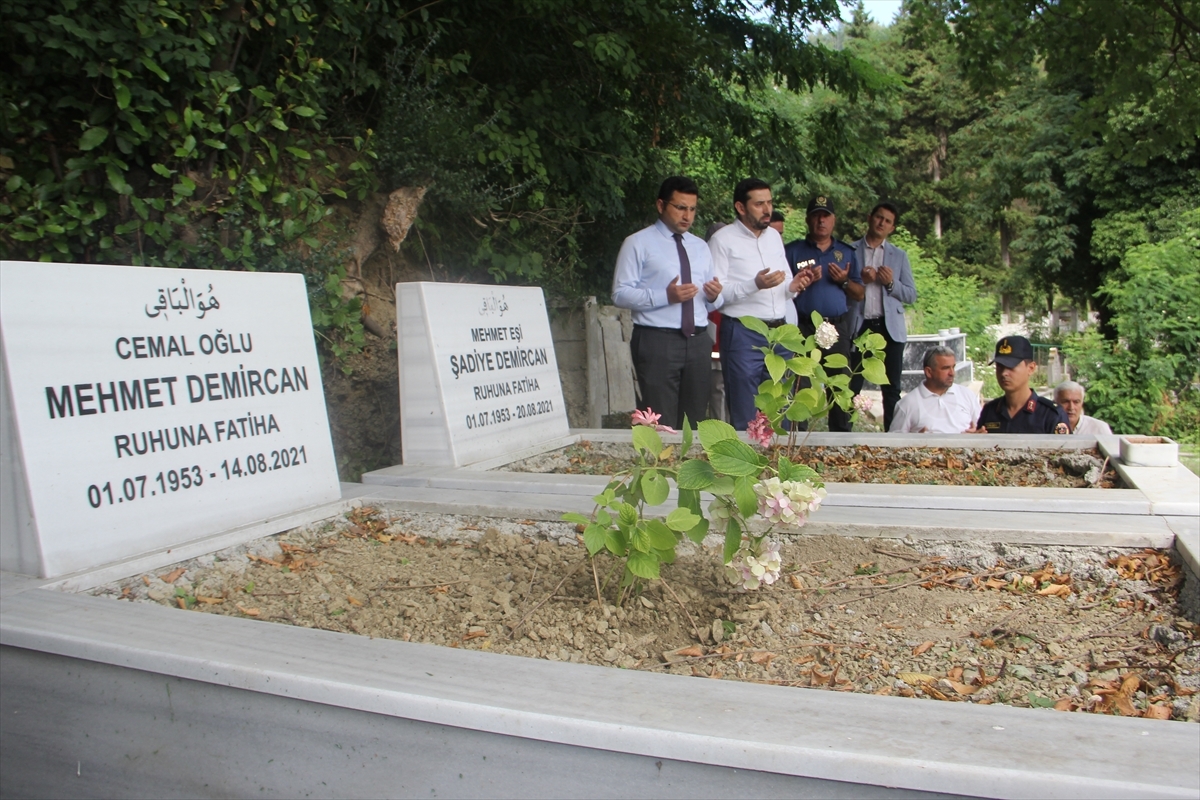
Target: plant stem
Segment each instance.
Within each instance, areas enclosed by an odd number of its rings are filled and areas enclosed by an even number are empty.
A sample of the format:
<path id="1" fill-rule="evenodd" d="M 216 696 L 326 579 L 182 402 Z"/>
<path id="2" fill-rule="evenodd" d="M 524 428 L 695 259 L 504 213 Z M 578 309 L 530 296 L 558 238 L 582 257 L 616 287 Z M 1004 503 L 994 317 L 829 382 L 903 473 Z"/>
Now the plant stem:
<path id="1" fill-rule="evenodd" d="M 694 635 L 699 639 L 702 639 L 699 629 L 687 608 L 682 601 L 665 580 L 660 575 L 660 580 L 663 585 L 680 606 L 687 617 L 692 626 Z"/>

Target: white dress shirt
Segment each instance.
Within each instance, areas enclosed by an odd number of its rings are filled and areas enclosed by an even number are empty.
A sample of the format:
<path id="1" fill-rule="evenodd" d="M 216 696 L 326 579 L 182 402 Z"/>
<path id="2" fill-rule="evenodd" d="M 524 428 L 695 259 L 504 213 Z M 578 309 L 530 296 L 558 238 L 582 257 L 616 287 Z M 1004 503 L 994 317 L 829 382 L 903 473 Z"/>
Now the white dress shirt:
<path id="1" fill-rule="evenodd" d="M 1109 425 L 1105 422 L 1087 415 L 1081 415 L 1079 421 L 1072 433 L 1089 436 L 1106 435 L 1112 435 L 1112 431 Z"/>
<path id="2" fill-rule="evenodd" d="M 865 284 L 864 309 L 864 319 L 868 320 L 881 318 L 884 314 L 883 294 L 884 290 L 883 285 L 877 278 L 875 282 Z M 862 256 L 862 267 L 872 267 L 877 269 L 883 265 L 884 241 L 881 241 L 878 247 L 871 247 L 864 242 Z"/>
<path id="3" fill-rule="evenodd" d="M 906 433 L 924 432 L 931 433 L 954 434 L 961 433 L 976 426 L 981 407 L 979 398 L 970 388 L 957 384 L 951 385 L 944 394 L 939 395 L 929 390 L 922 381 L 915 390 L 907 394 L 897 403 L 889 432 Z"/>
<path id="4" fill-rule="evenodd" d="M 723 314 L 738 318 L 748 316 L 770 321 L 786 319 L 788 308 L 796 295 L 786 289 L 792 278 L 781 235 L 770 226 L 757 236 L 738 220 L 714 233 L 709 242 L 712 258 L 714 276 L 722 283 Z M 782 283 L 769 289 L 760 290 L 754 279 L 762 269 L 784 272 L 785 279 Z"/>
<path id="5" fill-rule="evenodd" d="M 680 260 L 676 242 L 670 229 L 661 220 L 625 238 L 618 256 L 613 279 L 612 300 L 617 307 L 632 309 L 632 319 L 635 324 L 659 328 L 681 329 L 682 308 L 680 303 L 670 304 L 667 297 L 667 288 L 671 281 L 680 277 Z M 683 242 L 691 270 L 691 282 L 700 289 L 693 302 L 695 325 L 697 331 L 707 325 L 709 311 L 721 305 L 720 294 L 715 304 L 708 304 L 702 286 L 713 277 L 712 260 L 708 246 L 703 240 L 690 233 L 683 233 Z"/>

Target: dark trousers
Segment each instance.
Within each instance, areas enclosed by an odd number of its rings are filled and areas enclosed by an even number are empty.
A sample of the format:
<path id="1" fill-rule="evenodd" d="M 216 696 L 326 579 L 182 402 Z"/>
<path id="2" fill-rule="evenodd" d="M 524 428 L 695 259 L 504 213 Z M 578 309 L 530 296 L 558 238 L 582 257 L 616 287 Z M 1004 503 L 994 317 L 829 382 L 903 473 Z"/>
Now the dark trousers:
<path id="1" fill-rule="evenodd" d="M 896 406 L 901 396 L 901 381 L 903 366 L 904 343 L 894 341 L 888 332 L 884 319 L 865 320 L 862 329 L 856 334 L 856 338 L 864 332 L 869 331 L 881 334 L 886 340 L 884 355 L 884 366 L 889 383 L 881 387 L 884 415 L 884 431 L 890 430 Z M 855 395 L 860 393 L 864 384 L 864 378 L 860 375 L 855 375 L 851 383 L 851 388 Z M 855 348 L 850 362 L 855 370 L 861 366 L 861 354 Z"/>
<path id="2" fill-rule="evenodd" d="M 641 395 L 640 408 L 649 409 L 661 415 L 660 423 L 676 429 L 681 429 L 683 415 L 687 415 L 690 426 L 706 418 L 711 384 L 711 362 L 712 340 L 703 329 L 698 329 L 693 337 L 686 337 L 678 330 L 635 326 L 630 344 L 632 358 Z"/>
<path id="3" fill-rule="evenodd" d="M 845 329 L 848 324 L 849 312 L 840 316 L 826 319 L 839 330 L 839 339 L 830 349 L 822 349 L 823 357 L 832 354 L 841 354 L 850 360 L 852 347 L 851 339 Z M 843 410 L 835 404 L 830 409 L 828 416 L 828 427 L 831 432 L 848 432 L 852 430 L 851 413 Z M 802 335 L 807 336 L 814 335 L 816 330 L 810 315 L 800 314 L 798 326 Z M 848 368 L 832 369 L 826 368 L 827 375 L 849 374 Z M 811 384 L 807 379 L 801 378 L 801 386 L 806 387 Z"/>
<path id="4" fill-rule="evenodd" d="M 722 370 L 725 386 L 726 401 L 729 412 L 729 422 L 736 430 L 746 430 L 749 421 L 755 417 L 757 411 L 754 401 L 759 385 L 770 377 L 765 365 L 764 354 L 755 348 L 767 346 L 765 337 L 745 327 L 737 318 L 724 316 L 720 329 L 720 349 Z"/>

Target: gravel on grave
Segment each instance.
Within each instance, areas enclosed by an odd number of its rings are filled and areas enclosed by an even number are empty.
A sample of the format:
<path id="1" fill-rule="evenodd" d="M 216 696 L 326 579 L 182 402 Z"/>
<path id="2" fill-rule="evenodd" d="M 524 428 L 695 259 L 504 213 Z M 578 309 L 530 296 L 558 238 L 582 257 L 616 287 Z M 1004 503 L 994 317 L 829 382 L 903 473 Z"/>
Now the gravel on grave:
<path id="1" fill-rule="evenodd" d="M 709 536 L 713 548 L 682 542 L 678 562 L 663 569 L 664 577 L 614 606 L 612 585 L 598 604 L 596 581 L 604 582 L 614 560 L 601 556 L 595 578 L 574 524 L 378 510 L 366 508 L 334 522 L 295 530 L 98 588 L 92 594 L 277 623 L 553 660 L 803 688 L 1176 719 L 1200 719 L 1200 656 L 1198 628 L 1175 612 L 1180 571 L 1167 552 L 929 542 L 805 535 L 791 537 L 783 547 L 784 573 L 779 582 L 756 593 L 739 593 L 723 578 L 718 537 Z"/>
<path id="2" fill-rule="evenodd" d="M 1054 451 L 993 448 L 897 448 L 856 445 L 852 446 L 804 446 L 797 449 L 798 460 L 818 471 L 825 482 L 1045 487 L 1064 488 L 1114 488 L 1120 485 L 1116 472 L 1097 449 Z M 570 474 L 613 475 L 635 465 L 632 445 L 622 442 L 596 442 L 585 440 L 568 447 L 520 460 L 497 468 L 501 471 Z M 689 453 L 689 457 L 703 457 L 703 450 L 696 444 Z"/>

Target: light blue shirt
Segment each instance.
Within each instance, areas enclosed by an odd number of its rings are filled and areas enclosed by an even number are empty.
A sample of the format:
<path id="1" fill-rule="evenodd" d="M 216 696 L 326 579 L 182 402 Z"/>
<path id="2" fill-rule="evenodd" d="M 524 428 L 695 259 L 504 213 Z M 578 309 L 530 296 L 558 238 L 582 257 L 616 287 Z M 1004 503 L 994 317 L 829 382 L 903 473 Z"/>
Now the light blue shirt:
<path id="1" fill-rule="evenodd" d="M 631 309 L 633 323 L 646 326 L 679 329 L 681 325 L 681 305 L 668 303 L 667 288 L 673 279 L 680 278 L 680 261 L 676 243 L 669 228 L 660 220 L 625 239 L 618 256 L 613 280 L 612 299 L 615 306 Z M 691 268 L 691 282 L 700 289 L 693 304 L 696 329 L 706 326 L 709 311 L 721 305 L 721 296 L 714 305 L 707 302 L 702 286 L 713 277 L 712 261 L 708 245 L 701 238 L 686 232 L 682 237 Z"/>

